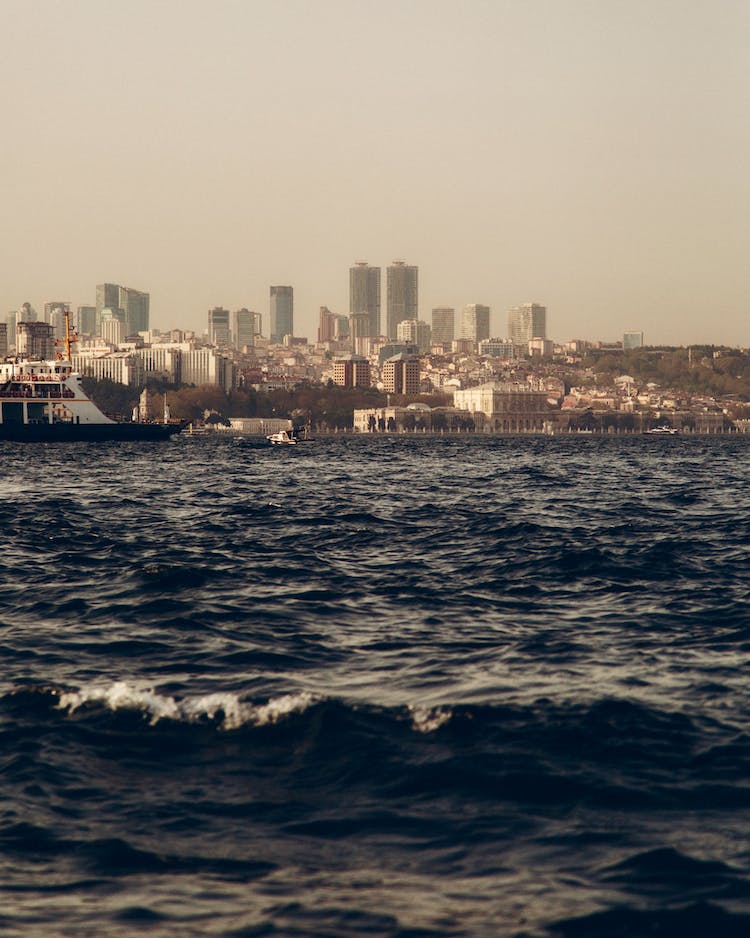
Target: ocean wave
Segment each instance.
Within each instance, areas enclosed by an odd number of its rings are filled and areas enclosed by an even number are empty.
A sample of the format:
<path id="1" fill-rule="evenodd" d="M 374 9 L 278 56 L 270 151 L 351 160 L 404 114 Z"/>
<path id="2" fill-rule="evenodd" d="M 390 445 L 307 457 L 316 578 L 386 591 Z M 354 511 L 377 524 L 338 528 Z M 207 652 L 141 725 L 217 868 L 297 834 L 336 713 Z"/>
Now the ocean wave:
<path id="1" fill-rule="evenodd" d="M 78 690 L 59 692 L 58 708 L 71 714 L 90 705 L 101 705 L 114 712 L 122 710 L 141 712 L 152 726 L 163 720 L 197 723 L 207 720 L 219 724 L 224 730 L 234 730 L 244 726 L 258 727 L 277 723 L 292 714 L 302 713 L 315 702 L 314 696 L 306 692 L 282 695 L 263 704 L 244 703 L 237 694 L 221 692 L 179 700 L 172 696 L 164 695 L 135 683 L 121 681 L 108 685 L 91 685 Z"/>

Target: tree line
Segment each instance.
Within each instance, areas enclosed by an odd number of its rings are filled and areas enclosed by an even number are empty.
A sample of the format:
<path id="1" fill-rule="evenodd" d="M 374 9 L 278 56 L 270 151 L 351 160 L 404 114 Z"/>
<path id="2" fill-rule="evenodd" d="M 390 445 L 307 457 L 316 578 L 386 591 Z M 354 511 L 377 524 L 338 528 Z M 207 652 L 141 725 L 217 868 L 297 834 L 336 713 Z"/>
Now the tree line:
<path id="1" fill-rule="evenodd" d="M 215 384 L 178 387 L 154 380 L 146 385 L 152 416 L 158 418 L 162 413 L 165 394 L 172 417 L 192 421 L 202 419 L 208 413 L 214 421 L 237 417 L 285 418 L 293 420 L 295 425 L 344 429 L 352 427 L 354 409 L 384 408 L 390 399 L 391 405 L 401 405 L 418 400 L 433 406 L 446 405 L 446 395 L 423 395 L 408 398 L 398 395 L 387 395 L 373 388 L 346 388 L 333 385 L 300 384 L 294 388 L 260 391 L 253 388 L 244 388 L 226 392 Z M 82 381 L 85 391 L 105 413 L 128 417 L 139 402 L 143 388 L 128 387 L 109 380 L 96 380 L 86 377 Z"/>

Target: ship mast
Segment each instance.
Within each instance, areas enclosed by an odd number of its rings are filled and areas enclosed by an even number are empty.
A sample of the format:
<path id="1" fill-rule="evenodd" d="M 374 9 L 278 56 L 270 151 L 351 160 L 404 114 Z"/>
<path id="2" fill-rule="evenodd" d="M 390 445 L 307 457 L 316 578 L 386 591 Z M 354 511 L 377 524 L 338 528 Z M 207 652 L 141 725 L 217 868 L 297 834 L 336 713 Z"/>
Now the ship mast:
<path id="1" fill-rule="evenodd" d="M 65 324 L 65 337 L 64 342 L 66 354 L 66 359 L 68 362 L 72 362 L 72 344 L 78 340 L 77 334 L 71 331 L 70 322 L 70 312 L 69 307 L 65 306 L 64 310 Z"/>

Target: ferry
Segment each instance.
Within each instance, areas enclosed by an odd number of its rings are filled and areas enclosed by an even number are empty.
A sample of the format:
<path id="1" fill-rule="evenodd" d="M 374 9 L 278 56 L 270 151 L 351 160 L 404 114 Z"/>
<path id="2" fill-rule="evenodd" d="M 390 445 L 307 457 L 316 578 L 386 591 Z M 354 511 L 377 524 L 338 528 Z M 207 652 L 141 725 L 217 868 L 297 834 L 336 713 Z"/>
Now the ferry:
<path id="1" fill-rule="evenodd" d="M 34 442 L 123 440 L 156 440 L 165 439 L 183 428 L 183 422 L 146 423 L 118 421 L 104 414 L 86 394 L 81 385 L 81 375 L 73 370 L 71 362 L 71 344 L 74 338 L 71 334 L 66 310 L 66 359 L 61 353 L 56 360 L 15 360 L 0 362 L 0 441 Z"/>

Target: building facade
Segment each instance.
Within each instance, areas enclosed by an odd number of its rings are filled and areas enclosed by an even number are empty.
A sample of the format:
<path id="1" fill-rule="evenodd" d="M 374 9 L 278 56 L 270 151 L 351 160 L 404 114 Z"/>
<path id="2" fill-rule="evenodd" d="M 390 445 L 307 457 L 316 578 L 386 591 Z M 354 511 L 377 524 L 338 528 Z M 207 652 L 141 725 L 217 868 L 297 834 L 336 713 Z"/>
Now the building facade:
<path id="1" fill-rule="evenodd" d="M 237 310 L 232 311 L 230 317 L 230 327 L 229 344 L 239 351 L 245 347 L 250 347 L 254 345 L 255 335 L 255 313 L 246 308 L 242 308 Z"/>
<path id="2" fill-rule="evenodd" d="M 81 334 L 94 336 L 96 332 L 96 306 L 78 306 L 76 313 L 76 323 L 75 321 L 76 330 Z"/>
<path id="3" fill-rule="evenodd" d="M 643 332 L 627 332 L 623 334 L 623 349 L 626 351 L 643 347 L 644 341 L 644 336 Z"/>
<path id="4" fill-rule="evenodd" d="M 427 323 L 420 320 L 404 320 L 397 325 L 397 341 L 401 343 L 416 345 L 420 354 L 426 354 L 429 352 L 431 340 L 431 328 Z"/>
<path id="5" fill-rule="evenodd" d="M 487 383 L 476 387 L 454 391 L 454 403 L 456 407 L 473 413 L 482 413 L 486 419 L 484 424 L 487 429 L 502 433 L 544 432 L 551 415 L 551 409 L 547 401 L 547 392 L 542 390 L 534 390 L 525 385 Z"/>
<path id="6" fill-rule="evenodd" d="M 142 358 L 136 354 L 130 353 L 112 353 L 103 355 L 94 353 L 72 355 L 73 369 L 96 380 L 108 380 L 131 387 L 141 387 L 145 382 Z"/>
<path id="7" fill-rule="evenodd" d="M 438 307 L 432 309 L 432 344 L 449 344 L 455 339 L 455 309 L 447 307 Z"/>
<path id="8" fill-rule="evenodd" d="M 533 303 L 527 303 L 511 308 L 508 315 L 508 337 L 515 345 L 526 345 L 532 338 L 547 338 L 546 307 Z"/>
<path id="9" fill-rule="evenodd" d="M 333 367 L 333 378 L 334 384 L 344 387 L 357 387 L 368 388 L 372 386 L 370 364 L 366 358 L 358 355 L 353 355 L 334 360 Z"/>
<path id="10" fill-rule="evenodd" d="M 380 334 L 381 309 L 381 267 L 371 267 L 366 261 L 358 261 L 350 270 L 349 313 L 368 313 L 367 336 L 376 336 Z"/>
<path id="11" fill-rule="evenodd" d="M 385 392 L 406 395 L 415 395 L 419 393 L 420 381 L 420 363 L 417 357 L 405 354 L 399 354 L 390 358 L 383 363 L 382 370 L 382 379 Z"/>
<path id="12" fill-rule="evenodd" d="M 294 335 L 293 320 L 293 288 L 287 285 L 283 286 L 270 286 L 270 341 L 274 344 L 282 344 L 285 335 Z"/>
<path id="13" fill-rule="evenodd" d="M 324 344 L 334 341 L 335 335 L 335 329 L 336 315 L 325 306 L 319 307 L 319 322 L 317 335 L 318 343 Z"/>
<path id="14" fill-rule="evenodd" d="M 418 267 L 406 265 L 404 261 L 394 261 L 387 269 L 387 337 L 394 340 L 397 335 L 397 324 L 403 320 L 412 319 L 418 319 Z"/>
<path id="15" fill-rule="evenodd" d="M 208 340 L 210 344 L 220 348 L 227 348 L 230 343 L 230 315 L 229 310 L 221 307 L 216 307 L 208 310 Z"/>
<path id="16" fill-rule="evenodd" d="M 142 331 L 148 331 L 150 315 L 150 294 L 128 287 L 110 283 L 96 285 L 96 323 L 97 335 L 103 309 L 122 310 L 122 318 L 124 335 L 134 335 Z"/>
<path id="17" fill-rule="evenodd" d="M 479 304 L 469 304 L 463 307 L 461 315 L 461 322 L 460 337 L 477 343 L 490 337 L 490 306 Z"/>
<path id="18" fill-rule="evenodd" d="M 34 360 L 47 360 L 55 358 L 54 332 L 52 325 L 39 321 L 25 322 L 19 321 L 16 326 L 16 350 L 19 357 Z"/>

